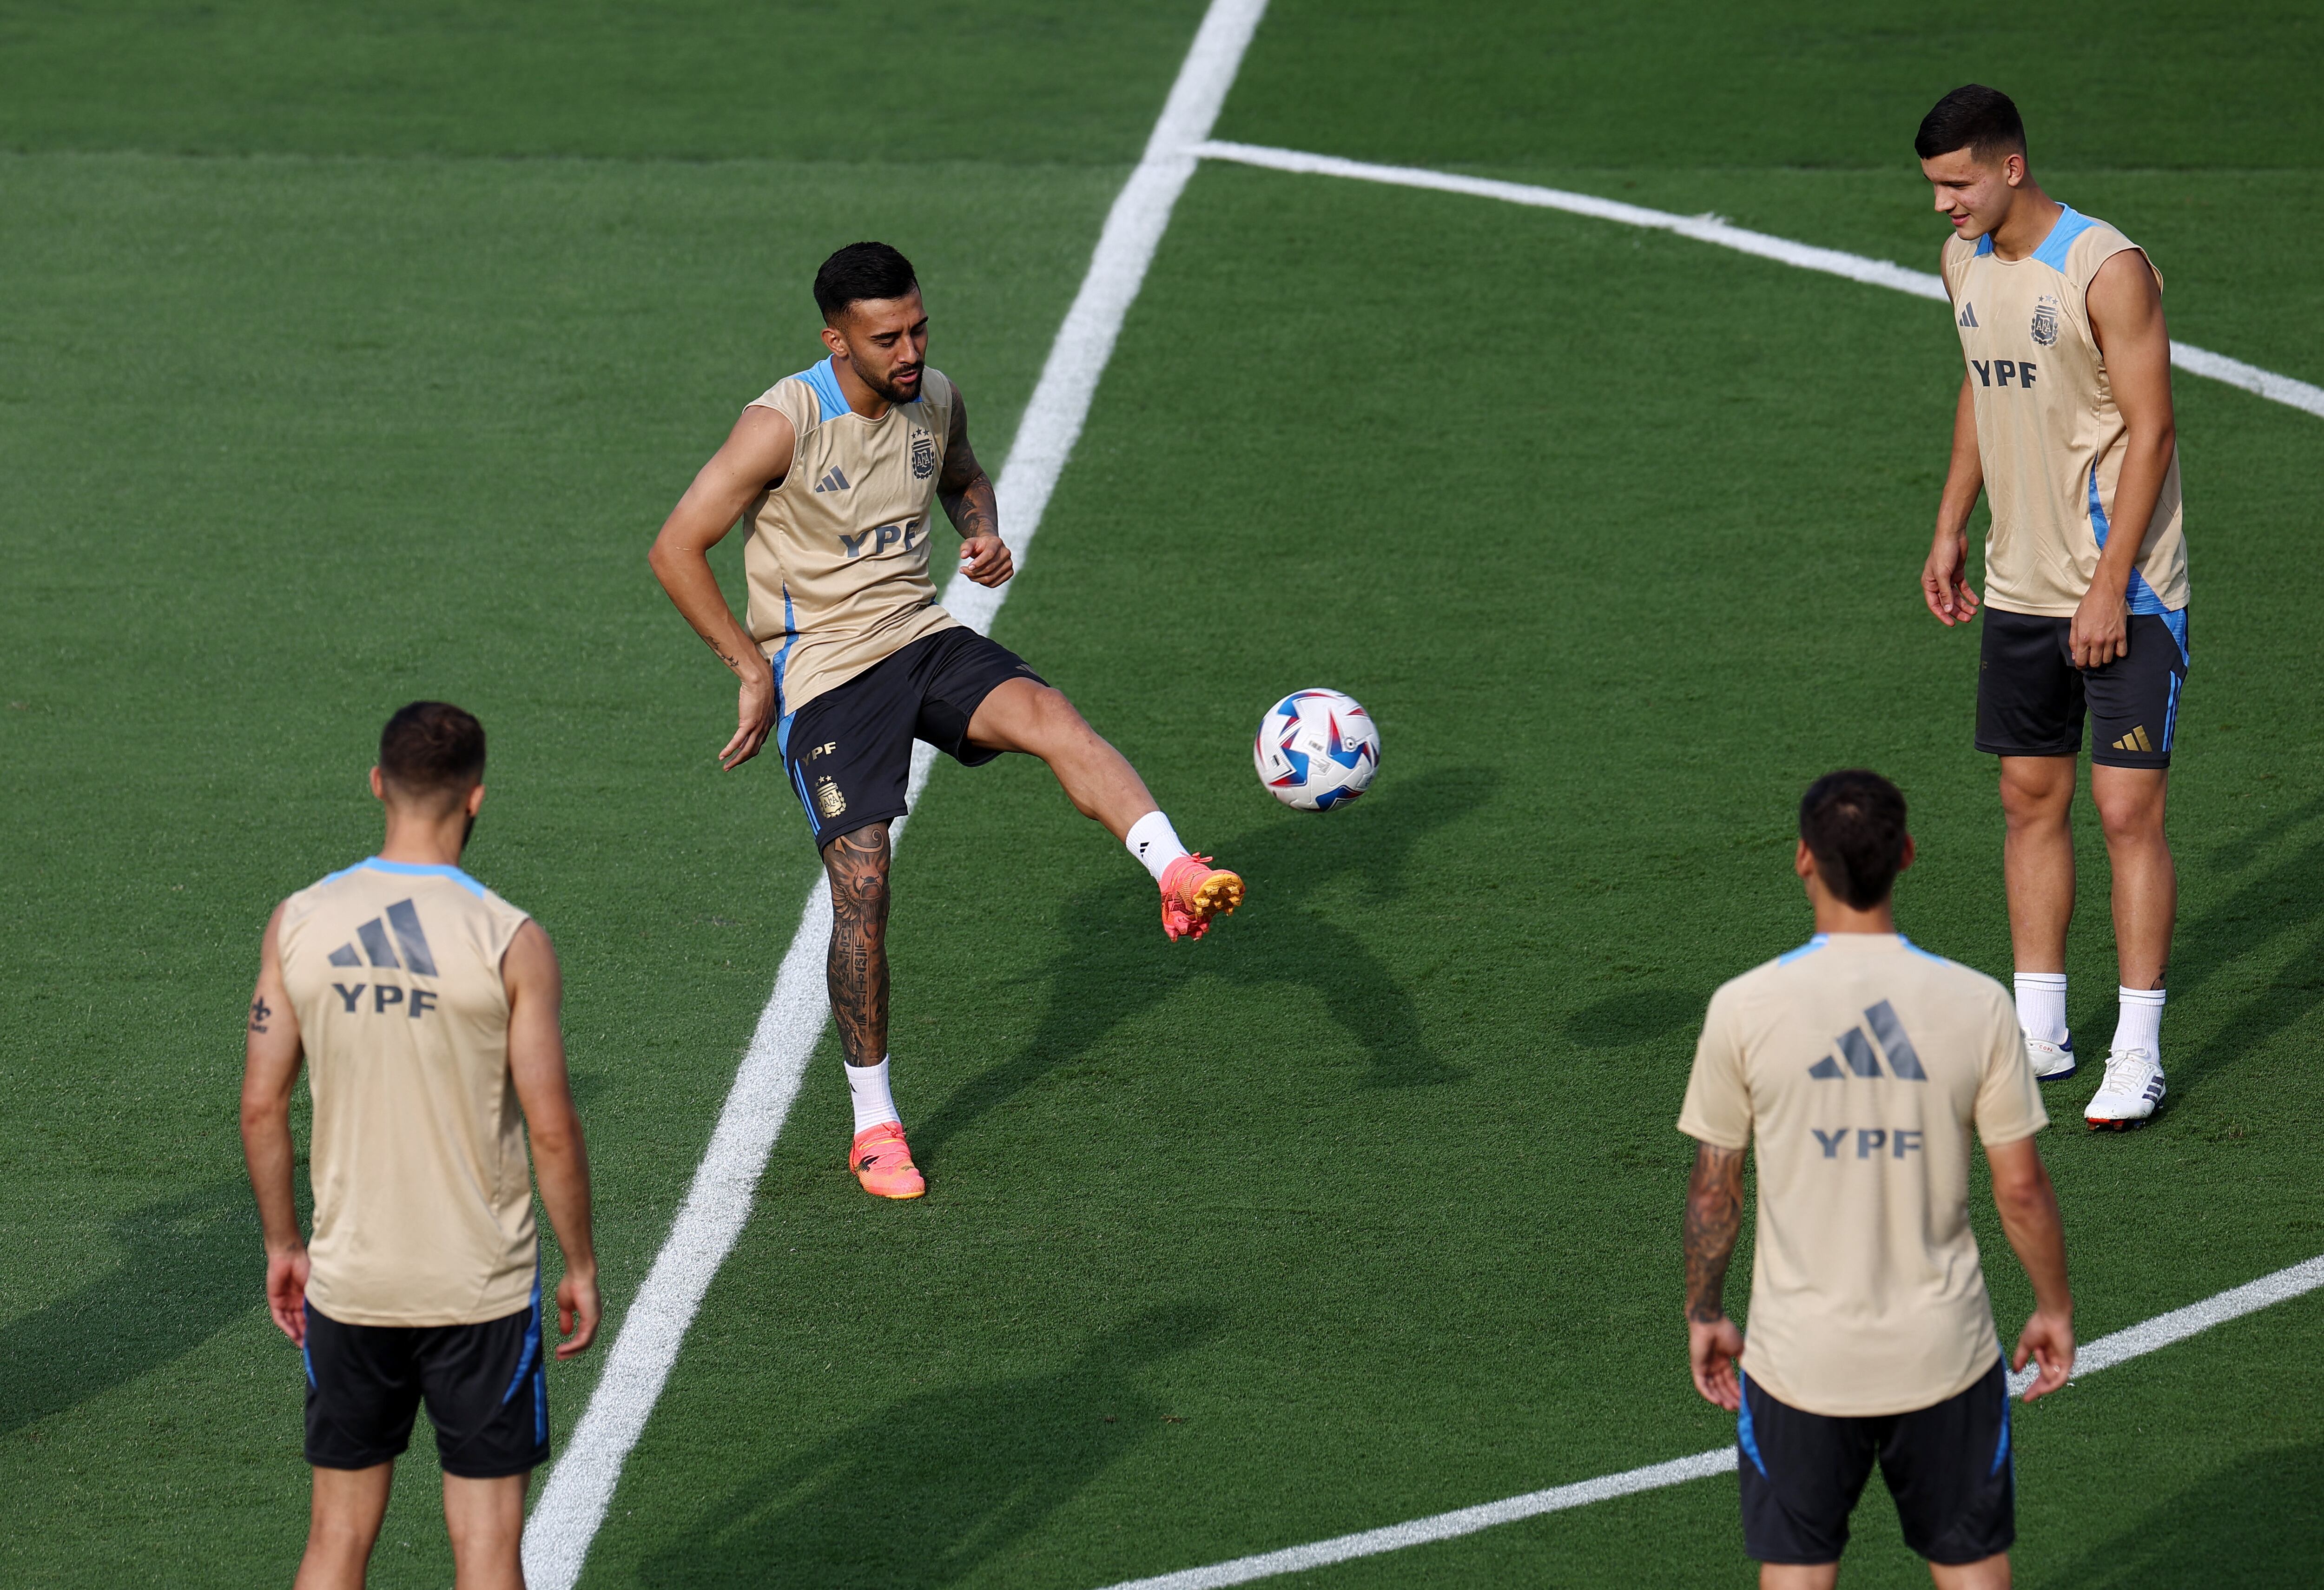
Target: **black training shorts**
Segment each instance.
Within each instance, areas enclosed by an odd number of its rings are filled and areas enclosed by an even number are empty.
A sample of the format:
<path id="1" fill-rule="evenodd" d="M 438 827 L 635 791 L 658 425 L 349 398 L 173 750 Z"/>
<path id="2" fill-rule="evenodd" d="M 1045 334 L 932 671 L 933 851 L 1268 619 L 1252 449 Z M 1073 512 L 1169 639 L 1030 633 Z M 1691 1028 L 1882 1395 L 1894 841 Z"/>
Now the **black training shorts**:
<path id="1" fill-rule="evenodd" d="M 2086 707 L 2093 726 L 2091 761 L 2105 766 L 2168 768 L 2177 711 L 2189 665 L 2187 612 L 2129 615 L 2127 654 L 2098 669 L 2078 670 L 2067 647 L 2071 619 L 2011 613 L 1987 606 L 1983 612 L 1975 748 L 2004 756 L 2073 756 L 2080 751 Z"/>
<path id="2" fill-rule="evenodd" d="M 1812 1565 L 1837 1562 L 1849 1539 L 1849 1519 L 1877 1459 L 1892 1494 L 1907 1546 L 1931 1562 L 1950 1566 L 1972 1563 L 2006 1550 L 2014 1541 L 2014 1477 L 2006 1373 L 1998 1356 L 1990 1371 L 1963 1392 L 1925 1409 L 1896 1415 L 1848 1418 L 1812 1414 L 1786 1406 L 1745 1377 L 1738 1428 L 1741 1511 L 1748 1555 L 1764 1563 Z"/>
<path id="3" fill-rule="evenodd" d="M 778 749 L 820 847 L 840 835 L 903 816 L 914 739 L 925 740 L 966 765 L 979 765 L 1001 753 L 967 744 L 967 728 L 978 707 L 993 689 L 1013 677 L 1045 683 L 1016 653 L 964 626 L 949 628 L 918 640 L 782 717 L 777 733 Z"/>
<path id="4" fill-rule="evenodd" d="M 355 1470 L 392 1461 L 407 1448 L 417 1410 L 424 1402 L 434 1428 L 443 1471 L 463 1478 L 487 1479 L 528 1472 L 548 1463 L 549 1449 L 540 1294 L 537 1281 L 531 1305 L 522 1311 L 489 1322 L 435 1327 L 364 1326 L 334 1321 L 309 1304 L 306 1307 L 306 1458 L 314 1467 Z"/>

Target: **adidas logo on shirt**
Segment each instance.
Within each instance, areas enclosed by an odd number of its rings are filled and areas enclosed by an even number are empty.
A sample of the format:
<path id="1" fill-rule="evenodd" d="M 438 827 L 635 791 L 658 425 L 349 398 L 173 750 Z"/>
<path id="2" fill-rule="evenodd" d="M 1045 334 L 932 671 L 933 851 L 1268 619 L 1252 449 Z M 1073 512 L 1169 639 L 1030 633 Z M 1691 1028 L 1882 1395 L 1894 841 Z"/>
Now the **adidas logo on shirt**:
<path id="1" fill-rule="evenodd" d="M 1898 1079 L 1925 1081 L 1926 1074 L 1890 1003 L 1884 1000 L 1865 1012 L 1866 1021 L 1887 1058 L 1889 1074 Z M 1821 1079 L 1839 1079 L 1849 1075 L 1875 1079 L 1884 1075 L 1871 1040 L 1861 1025 L 1841 1034 L 1835 1042 L 1846 1067 L 1829 1053 L 1808 1069 L 1811 1077 Z"/>
<path id="2" fill-rule="evenodd" d="M 838 467 L 835 466 L 816 483 L 813 489 L 815 493 L 838 492 L 851 489 L 851 484 Z"/>
<path id="3" fill-rule="evenodd" d="M 371 966 L 392 969 L 404 967 L 420 975 L 435 976 L 438 969 L 411 901 L 408 899 L 387 906 L 383 918 L 374 918 L 360 925 L 356 933 L 363 950 L 359 953 L 355 941 L 345 944 L 329 953 L 328 963 L 334 966 L 353 967 L 368 962 Z M 395 949 L 399 944 L 403 956 L 400 961 Z M 395 943 L 390 942 L 392 928 Z"/>

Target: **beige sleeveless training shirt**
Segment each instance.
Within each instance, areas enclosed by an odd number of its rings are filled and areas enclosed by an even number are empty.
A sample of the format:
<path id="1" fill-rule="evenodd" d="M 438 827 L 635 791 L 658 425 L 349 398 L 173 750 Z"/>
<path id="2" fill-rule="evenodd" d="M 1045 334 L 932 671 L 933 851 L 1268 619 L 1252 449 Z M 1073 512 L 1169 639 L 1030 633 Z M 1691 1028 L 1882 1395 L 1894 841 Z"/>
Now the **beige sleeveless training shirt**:
<path id="1" fill-rule="evenodd" d="M 958 624 L 936 604 L 928 552 L 936 498 L 955 401 L 951 383 L 933 367 L 925 368 L 919 401 L 892 406 L 878 420 L 866 420 L 850 410 L 828 358 L 777 384 L 750 406 L 770 408 L 791 421 L 798 439 L 791 466 L 782 481 L 759 496 L 748 513 L 753 530 L 745 549 L 749 627 L 775 670 L 783 716 L 912 642 Z"/>
<path id="2" fill-rule="evenodd" d="M 303 1041 L 314 1107 L 310 1169 L 315 1200 L 308 1299 L 327 1317 L 346 1324 L 412 1327 L 481 1323 L 527 1308 L 539 1269 L 524 1123 L 508 1064 L 509 1005 L 501 959 L 527 915 L 454 867 L 385 862 L 374 856 L 290 897 L 278 930 L 283 975 Z"/>
<path id="3" fill-rule="evenodd" d="M 1988 235 L 1973 244 L 1954 237 L 1943 248 L 1942 265 L 1973 392 L 1979 450 L 1991 515 L 1985 569 L 1987 603 L 2006 612 L 2070 618 L 2089 587 L 2105 542 L 2127 436 L 2087 312 L 2086 289 L 2107 258 L 2137 246 L 2112 227 L 2067 208 L 2040 247 L 2019 262 L 2001 261 Z M 2129 588 L 2129 611 L 2159 615 L 2182 610 L 2190 601 L 2179 468 L 2175 453 L 2147 528 Z"/>
<path id="4" fill-rule="evenodd" d="M 1726 984 L 1711 998 L 1678 1127 L 1702 1142 L 1754 1152 L 1758 1207 L 1743 1370 L 1782 1403 L 1836 1418 L 1895 1414 L 1931 1406 L 1966 1390 L 1990 1368 L 2000 1350 L 1968 1208 L 1972 1130 L 1987 1146 L 2025 1139 L 2047 1123 L 2009 993 L 1989 977 L 1921 950 L 1895 934 L 1819 934 L 1806 945 Z"/>

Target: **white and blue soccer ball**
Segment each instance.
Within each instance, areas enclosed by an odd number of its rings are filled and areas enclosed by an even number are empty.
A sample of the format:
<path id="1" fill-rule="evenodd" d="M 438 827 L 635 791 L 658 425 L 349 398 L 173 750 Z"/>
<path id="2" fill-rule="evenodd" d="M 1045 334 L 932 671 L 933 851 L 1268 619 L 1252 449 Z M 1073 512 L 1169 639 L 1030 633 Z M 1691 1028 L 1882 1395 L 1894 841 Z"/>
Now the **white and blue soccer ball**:
<path id="1" fill-rule="evenodd" d="M 1351 802 L 1367 790 L 1379 770 L 1381 743 L 1379 730 L 1362 706 L 1344 693 L 1323 688 L 1296 691 L 1273 706 L 1262 718 L 1254 744 L 1254 762 L 1260 781 L 1277 800 L 1295 809 L 1322 811 Z"/>

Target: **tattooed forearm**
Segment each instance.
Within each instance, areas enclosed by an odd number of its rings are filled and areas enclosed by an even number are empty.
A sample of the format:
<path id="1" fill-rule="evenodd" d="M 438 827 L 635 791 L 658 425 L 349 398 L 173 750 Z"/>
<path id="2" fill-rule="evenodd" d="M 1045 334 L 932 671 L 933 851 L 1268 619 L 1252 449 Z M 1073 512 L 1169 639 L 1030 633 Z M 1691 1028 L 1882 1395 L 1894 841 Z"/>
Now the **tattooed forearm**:
<path id="1" fill-rule="evenodd" d="M 991 479 L 980 469 L 956 491 L 940 491 L 940 501 L 960 537 L 964 540 L 999 534 L 996 494 Z"/>
<path id="2" fill-rule="evenodd" d="M 1728 1266 L 1739 1234 L 1743 1152 L 1700 1142 L 1690 1182 L 1684 1225 L 1688 1318 L 1708 1325 L 1724 1317 L 1723 1291 Z"/>
<path id="3" fill-rule="evenodd" d="M 889 832 L 884 823 L 842 835 L 825 846 L 823 854 L 833 892 L 834 926 L 827 958 L 827 979 L 831 1001 L 847 1064 L 875 1066 L 886 1057 L 889 1022 L 890 970 L 883 945 L 889 899 Z"/>

